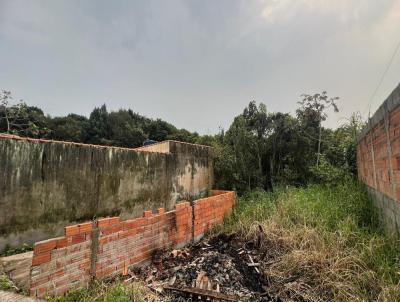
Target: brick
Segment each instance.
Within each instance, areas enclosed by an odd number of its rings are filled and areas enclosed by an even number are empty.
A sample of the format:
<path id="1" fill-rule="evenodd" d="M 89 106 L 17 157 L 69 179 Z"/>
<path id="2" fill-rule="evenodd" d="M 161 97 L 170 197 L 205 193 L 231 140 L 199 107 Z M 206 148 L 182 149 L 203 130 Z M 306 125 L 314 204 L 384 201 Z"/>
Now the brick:
<path id="1" fill-rule="evenodd" d="M 109 222 L 110 218 L 101 218 L 103 219 L 98 219 L 97 223 L 99 228 L 103 228 L 109 226 Z"/>
<path id="2" fill-rule="evenodd" d="M 139 227 L 146 226 L 148 222 L 147 218 L 141 217 L 143 218 L 138 218 L 136 219 L 137 223 L 137 227 Z"/>
<path id="3" fill-rule="evenodd" d="M 123 224 L 123 230 L 129 230 L 135 228 L 137 226 L 137 222 L 136 219 L 133 219 L 129 220 L 123 221 L 122 226 Z"/>
<path id="4" fill-rule="evenodd" d="M 182 202 L 175 205 L 176 210 L 178 210 L 185 209 L 188 205 L 188 203 L 186 202 Z"/>
<path id="5" fill-rule="evenodd" d="M 102 235 L 110 235 L 118 232 L 122 230 L 123 228 L 123 224 L 117 224 L 115 225 L 111 225 L 102 229 L 101 232 Z"/>
<path id="6" fill-rule="evenodd" d="M 144 211 L 143 213 L 143 217 L 147 218 L 152 217 L 153 213 L 152 215 L 152 211 L 151 211 L 147 210 L 149 211 Z"/>
<path id="7" fill-rule="evenodd" d="M 67 246 L 68 245 L 68 241 L 67 238 L 63 237 L 63 238 L 58 239 L 56 244 L 56 248 L 59 249 Z"/>
<path id="8" fill-rule="evenodd" d="M 38 255 L 34 255 L 32 259 L 32 266 L 37 266 L 44 263 L 49 262 L 51 259 L 51 252 L 49 251 Z"/>
<path id="9" fill-rule="evenodd" d="M 65 273 L 64 269 L 61 269 L 57 271 L 52 274 L 51 274 L 49 279 L 51 280 L 62 277 L 62 275 L 63 277 Z"/>
<path id="10" fill-rule="evenodd" d="M 79 231 L 80 234 L 85 233 L 90 233 L 92 230 L 92 222 L 88 222 L 86 223 L 80 224 L 78 225 Z"/>
<path id="11" fill-rule="evenodd" d="M 30 287 L 32 288 L 36 288 L 41 287 L 41 285 L 45 284 L 49 281 L 51 277 L 48 275 L 43 275 L 41 276 L 36 277 L 31 279 Z"/>
<path id="12" fill-rule="evenodd" d="M 109 225 L 111 226 L 115 225 L 120 224 L 121 220 L 120 221 L 120 217 L 112 217 L 110 218 L 109 219 Z"/>
<path id="13" fill-rule="evenodd" d="M 43 241 L 42 241 L 35 244 L 33 250 L 34 250 L 34 254 L 37 255 L 43 253 L 48 252 L 56 248 L 57 244 L 57 239 L 51 239 Z"/>
<path id="14" fill-rule="evenodd" d="M 71 236 L 79 234 L 79 229 L 78 225 L 73 225 L 71 226 L 67 226 L 64 228 L 65 232 L 65 236 Z"/>
<path id="15" fill-rule="evenodd" d="M 393 170 L 400 170 L 400 156 L 396 156 L 392 157 L 392 160 Z"/>
<path id="16" fill-rule="evenodd" d="M 165 214 L 165 209 L 163 208 L 158 208 L 157 211 L 159 215 Z"/>
<path id="17" fill-rule="evenodd" d="M 87 239 L 86 238 L 85 234 L 78 234 L 73 236 L 72 237 L 72 243 L 73 245 L 76 244 L 83 242 Z"/>

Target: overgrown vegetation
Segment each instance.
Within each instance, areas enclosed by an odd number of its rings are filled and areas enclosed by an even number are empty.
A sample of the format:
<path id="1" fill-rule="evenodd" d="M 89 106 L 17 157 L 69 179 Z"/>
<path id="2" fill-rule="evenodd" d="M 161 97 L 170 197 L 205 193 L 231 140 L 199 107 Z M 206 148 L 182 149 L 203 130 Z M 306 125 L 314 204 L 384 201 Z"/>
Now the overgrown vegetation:
<path id="1" fill-rule="evenodd" d="M 260 225 L 265 235 L 261 249 L 264 249 L 266 262 L 270 263 L 265 273 L 270 285 L 269 292 L 281 297 L 295 297 L 301 301 L 400 301 L 400 246 L 398 240 L 385 234 L 379 222 L 378 216 L 362 186 L 355 181 L 349 180 L 336 186 L 312 185 L 306 188 L 281 188 L 272 193 L 257 191 L 249 193 L 240 199 L 234 213 L 219 231 L 227 233 L 238 232 L 248 239 L 259 237 Z"/>
<path id="2" fill-rule="evenodd" d="M 319 94 L 312 96 L 313 102 L 309 104 L 303 100 L 294 117 L 289 114 L 268 112 L 265 105 L 252 102 L 244 109 L 243 113 L 237 116 L 228 130 L 215 136 L 213 145 L 216 151 L 215 171 L 217 186 L 228 189 L 233 189 L 241 193 L 259 188 L 270 191 L 276 186 L 283 185 L 290 185 L 301 186 L 314 182 L 327 182 L 340 179 L 345 175 L 356 175 L 356 140 L 363 124 L 359 116 L 354 115 L 340 127 L 334 130 L 322 127 L 321 123 L 326 117 L 325 111 L 327 107 L 322 107 L 328 97 L 324 93 L 322 98 Z M 309 96 L 303 96 L 308 100 Z"/>

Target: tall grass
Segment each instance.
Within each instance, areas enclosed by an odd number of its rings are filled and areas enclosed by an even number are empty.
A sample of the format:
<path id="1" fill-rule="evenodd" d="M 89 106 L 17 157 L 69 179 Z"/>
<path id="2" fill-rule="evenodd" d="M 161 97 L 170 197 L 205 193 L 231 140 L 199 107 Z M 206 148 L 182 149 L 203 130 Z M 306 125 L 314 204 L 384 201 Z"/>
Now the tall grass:
<path id="1" fill-rule="evenodd" d="M 250 239 L 256 237 L 260 224 L 265 232 L 264 249 L 270 265 L 265 269 L 265 274 L 271 284 L 271 292 L 279 296 L 291 296 L 307 301 L 400 301 L 400 245 L 398 240 L 385 234 L 384 230 L 380 224 L 378 215 L 361 184 L 355 181 L 348 181 L 335 187 L 318 185 L 312 185 L 306 188 L 279 189 L 272 193 L 255 191 L 240 198 L 234 213 L 219 231 L 226 232 L 237 232 Z"/>

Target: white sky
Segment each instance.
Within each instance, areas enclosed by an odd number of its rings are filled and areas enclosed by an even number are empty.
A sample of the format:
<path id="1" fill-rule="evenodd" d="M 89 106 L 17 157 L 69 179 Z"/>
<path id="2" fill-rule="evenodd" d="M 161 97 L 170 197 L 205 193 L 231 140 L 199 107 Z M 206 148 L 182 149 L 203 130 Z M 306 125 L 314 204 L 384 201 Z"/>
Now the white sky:
<path id="1" fill-rule="evenodd" d="M 51 115 L 63 115 L 71 112 L 88 115 L 93 108 L 104 103 L 111 109 L 130 108 L 139 113 L 154 118 L 159 117 L 180 127 L 206 134 L 217 132 L 219 125 L 226 129 L 234 118 L 252 100 L 264 102 L 270 111 L 295 112 L 301 93 L 312 93 L 327 90 L 329 95 L 342 97 L 339 102 L 340 112 L 329 119 L 327 126 L 335 127 L 354 111 L 360 111 L 365 118 L 369 109 L 369 100 L 400 38 L 400 0 L 236 0 L 100 1 L 34 1 L 0 0 L 0 89 L 12 90 L 15 98 L 23 98 L 28 104 L 38 106 Z M 396 57 L 381 87 L 370 105 L 373 113 L 400 81 L 400 52 Z"/>

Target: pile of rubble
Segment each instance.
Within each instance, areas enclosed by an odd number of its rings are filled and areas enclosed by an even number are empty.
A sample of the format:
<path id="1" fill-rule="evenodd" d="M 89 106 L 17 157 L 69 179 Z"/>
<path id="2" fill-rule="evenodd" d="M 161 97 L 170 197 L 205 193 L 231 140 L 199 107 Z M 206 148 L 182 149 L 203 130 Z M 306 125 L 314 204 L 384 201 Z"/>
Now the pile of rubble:
<path id="1" fill-rule="evenodd" d="M 150 265 L 134 269 L 131 279 L 144 281 L 149 287 L 161 295 L 165 294 L 173 297 L 175 301 L 211 301 L 275 301 L 264 291 L 266 287 L 262 280 L 260 264 L 257 260 L 261 259 L 253 242 L 242 242 L 234 236 L 219 235 L 220 236 L 205 240 L 188 247 L 170 252 L 160 251 L 154 255 Z"/>

